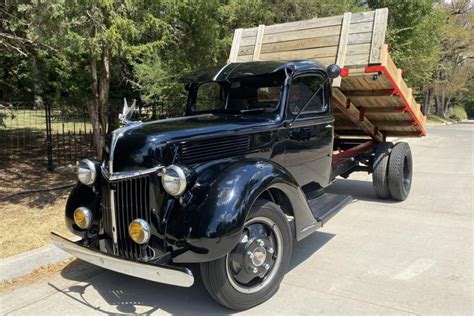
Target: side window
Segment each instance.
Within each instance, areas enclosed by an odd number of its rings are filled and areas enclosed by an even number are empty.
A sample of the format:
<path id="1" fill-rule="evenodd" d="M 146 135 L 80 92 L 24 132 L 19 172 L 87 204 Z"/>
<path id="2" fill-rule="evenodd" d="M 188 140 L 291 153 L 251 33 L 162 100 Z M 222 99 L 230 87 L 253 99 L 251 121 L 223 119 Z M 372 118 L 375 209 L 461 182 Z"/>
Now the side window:
<path id="1" fill-rule="evenodd" d="M 223 109 L 225 105 L 225 102 L 221 86 L 219 83 L 213 82 L 205 83 L 201 84 L 197 91 L 195 103 L 192 110 L 194 112 L 199 112 L 217 110 Z"/>
<path id="2" fill-rule="evenodd" d="M 317 95 L 313 98 L 300 115 L 300 118 L 316 116 L 316 114 L 326 112 L 327 110 L 327 104 L 324 99 L 324 88 L 320 88 L 324 78 L 318 75 L 304 75 L 297 77 L 293 80 L 289 91 L 288 102 L 288 107 L 291 114 L 296 115 L 312 97 L 315 92 L 318 91 Z"/>

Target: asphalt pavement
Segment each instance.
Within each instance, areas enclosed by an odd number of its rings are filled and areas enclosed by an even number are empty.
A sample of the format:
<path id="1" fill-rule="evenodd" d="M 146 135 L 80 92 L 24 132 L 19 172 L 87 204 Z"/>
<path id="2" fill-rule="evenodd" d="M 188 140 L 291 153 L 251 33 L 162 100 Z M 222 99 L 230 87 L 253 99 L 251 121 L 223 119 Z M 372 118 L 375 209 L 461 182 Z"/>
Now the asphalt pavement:
<path id="1" fill-rule="evenodd" d="M 372 190 L 371 176 L 364 174 L 355 174 L 346 180 L 337 180 L 330 189 L 334 193 L 350 194 L 357 200 L 340 212 L 322 229 L 296 245 L 290 270 L 274 298 L 242 314 L 305 314 L 421 314 L 426 315 L 439 314 L 474 315 L 473 197 L 474 193 L 473 174 L 474 122 L 444 126 L 429 126 L 427 138 L 409 140 L 414 158 L 414 179 L 411 194 L 405 202 L 400 203 L 377 200 Z M 227 314 L 232 312 L 215 303 L 208 295 L 198 277 L 192 288 L 181 288 L 149 282 L 101 269 L 77 260 L 69 264 L 60 272 L 52 274 L 49 278 L 0 290 L 0 313 L 17 315 L 112 314 L 146 313 L 161 314 Z"/>

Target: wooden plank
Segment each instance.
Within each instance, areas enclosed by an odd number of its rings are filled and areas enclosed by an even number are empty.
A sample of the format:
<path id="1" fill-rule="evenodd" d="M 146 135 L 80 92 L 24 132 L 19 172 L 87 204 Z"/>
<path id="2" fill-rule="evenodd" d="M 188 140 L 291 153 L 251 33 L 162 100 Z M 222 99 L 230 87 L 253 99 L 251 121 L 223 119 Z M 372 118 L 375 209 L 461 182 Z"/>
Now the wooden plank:
<path id="1" fill-rule="evenodd" d="M 238 62 L 247 62 L 252 61 L 252 59 L 253 55 L 247 55 L 243 56 L 238 56 L 236 60 Z"/>
<path id="2" fill-rule="evenodd" d="M 382 46 L 384 45 L 387 26 L 388 12 L 388 8 L 383 8 L 375 10 L 375 16 L 373 25 L 372 38 L 372 44 L 369 61 L 370 64 L 374 64 L 381 63 L 381 54 Z"/>
<path id="3" fill-rule="evenodd" d="M 339 36 L 340 32 L 340 24 L 335 26 L 326 27 L 320 28 L 315 28 L 288 32 L 272 34 L 266 34 L 263 39 L 264 44 L 268 43 L 272 43 L 285 41 L 302 39 L 307 38 L 334 36 Z"/>
<path id="4" fill-rule="evenodd" d="M 255 37 L 256 37 L 257 33 L 258 27 L 251 27 L 253 28 L 248 28 L 244 29 L 242 34 L 242 38 Z"/>
<path id="5" fill-rule="evenodd" d="M 411 122 L 410 124 L 409 122 L 402 120 L 373 120 L 372 122 L 378 126 L 380 130 L 381 128 L 383 131 L 383 129 L 396 127 L 400 128 L 401 127 L 403 128 L 410 127 Z"/>
<path id="6" fill-rule="evenodd" d="M 381 133 L 375 131 L 375 126 L 366 118 L 359 122 L 360 111 L 354 106 L 350 104 L 350 100 L 348 100 L 339 88 L 333 88 L 333 104 L 338 107 L 341 112 L 345 113 L 348 118 L 357 126 L 365 132 L 366 134 L 379 141 L 383 141 L 383 137 Z"/>
<path id="7" fill-rule="evenodd" d="M 361 33 L 372 32 L 373 27 L 374 23 L 372 20 L 371 22 L 357 23 L 351 23 L 349 34 L 354 34 Z"/>
<path id="8" fill-rule="evenodd" d="M 271 25 L 267 26 L 266 31 L 267 34 L 274 34 L 295 31 L 299 31 L 308 29 L 319 28 L 324 28 L 334 26 L 340 26 L 342 21 L 342 15 L 337 16 L 328 17 L 320 18 L 316 18 L 307 20 L 291 22 L 284 23 Z M 363 20 L 360 22 L 364 22 Z"/>
<path id="9" fill-rule="evenodd" d="M 355 44 L 364 44 L 371 43 L 372 33 L 370 32 L 367 32 L 363 33 L 349 34 L 348 44 L 350 45 Z"/>
<path id="10" fill-rule="evenodd" d="M 340 36 L 341 26 L 340 24 L 338 25 L 323 27 L 319 27 L 297 30 L 285 32 L 277 33 L 270 33 L 271 26 L 265 26 L 265 35 L 263 39 L 263 44 L 272 43 L 295 40 L 307 38 L 315 38 L 333 36 Z M 373 22 L 365 22 L 363 23 L 352 23 L 350 29 L 349 34 L 370 33 L 373 27 Z M 253 45 L 255 41 L 255 36 L 251 37 L 243 37 L 241 41 L 241 46 Z"/>
<path id="11" fill-rule="evenodd" d="M 239 48 L 243 30 L 242 28 L 235 30 L 231 49 L 229 56 L 228 63 L 231 63 L 237 61 L 237 59 L 239 52 Z"/>
<path id="12" fill-rule="evenodd" d="M 349 34 L 349 29 L 351 25 L 351 12 L 346 12 L 348 13 L 344 13 L 339 40 L 338 50 L 336 57 L 336 64 L 340 66 L 341 68 L 344 67 Z M 341 87 L 341 77 L 333 79 L 332 86 L 335 87 Z"/>
<path id="13" fill-rule="evenodd" d="M 366 11 L 368 12 L 353 13 L 351 19 L 352 23 L 369 22 L 373 21 L 375 16 L 375 11 Z"/>
<path id="14" fill-rule="evenodd" d="M 347 45 L 346 49 L 345 58 L 347 58 L 347 56 L 355 55 L 366 54 L 368 57 L 370 50 L 370 43 L 365 43 L 367 44 L 348 45 Z"/>
<path id="15" fill-rule="evenodd" d="M 357 97 L 376 97 L 376 98 L 380 97 L 384 97 L 386 96 L 391 97 L 393 92 L 393 90 L 353 90 L 349 91 L 344 91 L 344 94 L 348 97 L 352 98 Z"/>
<path id="16" fill-rule="evenodd" d="M 263 44 L 261 48 L 261 53 L 278 52 L 298 50 L 305 49 L 325 47 L 332 46 L 337 46 L 339 41 L 338 36 L 327 36 L 329 37 L 311 38 L 273 43 Z M 248 46 L 241 46 L 239 51 L 239 55 L 252 55 L 254 48 L 253 44 Z"/>
<path id="17" fill-rule="evenodd" d="M 331 57 L 335 61 L 337 50 L 337 46 L 331 46 L 333 47 L 328 47 L 309 49 L 293 51 L 280 52 L 266 53 L 262 53 L 260 56 L 262 60 L 271 60 L 277 58 L 281 60 L 288 59 L 288 60 L 297 59 L 315 59 L 320 58 Z"/>
<path id="18" fill-rule="evenodd" d="M 254 48 L 253 56 L 252 60 L 255 61 L 259 60 L 262 43 L 263 38 L 265 29 L 265 25 L 261 24 L 263 25 L 259 25 L 258 29 L 255 43 Z"/>
<path id="19" fill-rule="evenodd" d="M 357 54 L 359 55 L 355 55 L 347 56 L 346 61 L 346 66 L 356 66 L 367 65 L 369 57 L 367 54 Z"/>

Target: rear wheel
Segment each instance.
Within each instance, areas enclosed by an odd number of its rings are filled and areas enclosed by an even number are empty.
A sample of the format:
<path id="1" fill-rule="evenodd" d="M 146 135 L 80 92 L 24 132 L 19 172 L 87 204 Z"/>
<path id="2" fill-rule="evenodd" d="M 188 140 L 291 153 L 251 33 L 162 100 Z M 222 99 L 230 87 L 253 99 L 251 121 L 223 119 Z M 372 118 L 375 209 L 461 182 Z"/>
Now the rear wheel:
<path id="1" fill-rule="evenodd" d="M 407 198 L 411 188 L 413 167 L 411 151 L 408 143 L 401 142 L 396 144 L 395 144 L 390 155 L 388 167 L 388 184 L 391 196 L 394 200 L 403 201 Z"/>
<path id="2" fill-rule="evenodd" d="M 206 289 L 217 302 L 229 308 L 236 310 L 242 310 L 250 308 L 267 300 L 276 292 L 288 268 L 291 257 L 292 247 L 292 237 L 288 220 L 282 211 L 275 203 L 264 200 L 258 200 L 253 206 L 249 217 L 244 226 L 239 242 L 232 251 L 222 258 L 201 264 L 201 275 Z"/>
<path id="3" fill-rule="evenodd" d="M 373 163 L 373 172 L 372 176 L 373 180 L 373 186 L 375 193 L 379 198 L 384 199 L 389 199 L 391 196 L 389 189 L 388 182 L 388 167 L 390 151 L 394 144 L 390 143 L 381 143 L 377 145 L 377 146 Z"/>

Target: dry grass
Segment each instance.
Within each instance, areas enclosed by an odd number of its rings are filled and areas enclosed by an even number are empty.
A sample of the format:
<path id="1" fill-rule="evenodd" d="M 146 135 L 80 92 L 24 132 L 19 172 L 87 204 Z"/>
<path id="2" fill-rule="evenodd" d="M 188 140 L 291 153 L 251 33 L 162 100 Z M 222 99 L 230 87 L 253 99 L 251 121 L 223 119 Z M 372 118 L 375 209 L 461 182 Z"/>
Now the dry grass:
<path id="1" fill-rule="evenodd" d="M 53 274 L 62 270 L 67 265 L 77 259 L 71 258 L 59 263 L 42 266 L 37 269 L 33 270 L 33 272 L 27 275 L 10 280 L 6 281 L 0 283 L 0 291 L 6 291 L 15 287 L 30 284 L 49 277 Z"/>
<path id="2" fill-rule="evenodd" d="M 74 183 L 74 175 L 70 173 L 47 173 L 43 166 L 39 167 L 25 163 L 19 163 L 14 166 L 0 169 L 0 212 L 1 216 L 0 225 L 0 259 L 43 246 L 50 242 L 49 232 L 53 230 L 69 235 L 64 223 L 64 208 L 69 190 L 58 190 L 17 196 L 5 201 L 1 199 L 9 194 L 28 190 L 51 187 Z"/>

